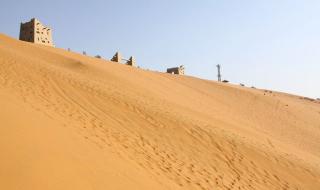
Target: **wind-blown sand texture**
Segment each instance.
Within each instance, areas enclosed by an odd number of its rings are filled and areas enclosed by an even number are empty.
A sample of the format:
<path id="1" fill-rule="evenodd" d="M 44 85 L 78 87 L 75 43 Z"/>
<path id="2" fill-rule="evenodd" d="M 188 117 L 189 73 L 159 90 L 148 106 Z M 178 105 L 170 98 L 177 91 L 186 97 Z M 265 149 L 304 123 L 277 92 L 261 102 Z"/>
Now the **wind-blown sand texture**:
<path id="1" fill-rule="evenodd" d="M 320 103 L 292 95 L 219 83 L 187 76 L 180 76 L 143 70 L 54 48 L 18 41 L 0 34 L 0 189 L 11 190 L 83 189 L 87 190 L 126 189 L 148 190 L 153 189 L 247 190 L 251 189 L 262 190 L 320 190 Z"/>

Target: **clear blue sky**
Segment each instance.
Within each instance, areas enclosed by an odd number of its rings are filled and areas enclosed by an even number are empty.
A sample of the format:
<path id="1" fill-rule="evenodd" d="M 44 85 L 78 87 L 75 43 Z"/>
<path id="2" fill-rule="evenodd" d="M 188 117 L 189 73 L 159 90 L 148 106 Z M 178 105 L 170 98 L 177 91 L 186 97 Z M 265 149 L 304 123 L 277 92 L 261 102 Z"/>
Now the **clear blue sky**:
<path id="1" fill-rule="evenodd" d="M 164 72 L 167 67 L 185 65 L 187 74 L 205 79 L 216 80 L 216 64 L 221 64 L 223 78 L 235 83 L 243 83 L 249 86 L 253 86 L 292 93 L 316 98 L 320 96 L 320 1 L 314 0 L 227 0 L 156 0 L 94 0 L 90 1 L 72 0 L 30 0 L 26 1 L 8 0 L 1 0 L 0 7 L 0 32 L 17 38 L 19 33 L 19 24 L 36 17 L 44 24 L 53 28 L 53 35 L 55 46 L 63 48 L 69 48 L 80 53 L 84 50 L 91 55 L 98 54 L 110 59 L 117 50 L 127 57 L 134 55 L 141 67 Z"/>

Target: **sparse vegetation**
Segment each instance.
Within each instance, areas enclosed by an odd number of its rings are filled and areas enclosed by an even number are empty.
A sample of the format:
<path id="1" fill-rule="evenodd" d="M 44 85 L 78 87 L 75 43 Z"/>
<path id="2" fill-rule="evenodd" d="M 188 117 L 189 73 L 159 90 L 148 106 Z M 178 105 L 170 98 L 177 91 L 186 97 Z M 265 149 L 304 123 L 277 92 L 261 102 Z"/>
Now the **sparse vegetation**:
<path id="1" fill-rule="evenodd" d="M 312 98 L 307 97 L 303 97 L 304 100 L 307 100 L 313 102 L 317 100 Z"/>
<path id="2" fill-rule="evenodd" d="M 270 90 L 264 90 L 264 92 L 269 93 L 274 93 Z"/>

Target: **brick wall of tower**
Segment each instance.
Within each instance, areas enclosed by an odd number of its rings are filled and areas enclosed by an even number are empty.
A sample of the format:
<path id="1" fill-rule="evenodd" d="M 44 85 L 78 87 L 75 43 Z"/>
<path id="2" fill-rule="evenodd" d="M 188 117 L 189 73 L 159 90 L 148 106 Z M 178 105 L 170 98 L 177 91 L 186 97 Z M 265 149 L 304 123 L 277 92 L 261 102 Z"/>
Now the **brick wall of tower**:
<path id="1" fill-rule="evenodd" d="M 24 41 L 33 42 L 31 43 L 41 44 L 49 46 L 54 46 L 52 39 L 52 29 L 41 24 L 42 23 L 38 20 L 33 18 L 31 21 L 25 23 L 21 23 L 19 39 Z"/>

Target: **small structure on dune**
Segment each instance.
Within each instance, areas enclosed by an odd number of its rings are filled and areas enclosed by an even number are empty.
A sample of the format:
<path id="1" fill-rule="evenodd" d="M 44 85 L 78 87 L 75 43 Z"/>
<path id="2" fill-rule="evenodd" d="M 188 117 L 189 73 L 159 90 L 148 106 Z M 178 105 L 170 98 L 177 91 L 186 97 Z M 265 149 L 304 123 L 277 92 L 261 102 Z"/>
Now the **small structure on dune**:
<path id="1" fill-rule="evenodd" d="M 116 52 L 116 54 L 112 57 L 111 61 L 120 63 L 122 59 L 121 56 L 122 55 L 118 52 Z"/>
<path id="2" fill-rule="evenodd" d="M 131 66 L 136 67 L 136 61 L 134 57 L 132 56 L 128 59 L 126 59 L 122 58 L 121 54 L 119 52 L 115 52 L 117 53 L 112 57 L 111 61 L 115 62 L 120 63 L 123 61 L 125 61 L 125 64 Z"/>
<path id="3" fill-rule="evenodd" d="M 127 59 L 126 62 L 127 60 L 126 64 L 130 66 L 134 66 L 135 67 L 136 66 L 136 62 L 133 56 L 131 56 L 128 61 Z"/>
<path id="4" fill-rule="evenodd" d="M 180 75 L 184 75 L 185 73 L 185 69 L 183 65 L 182 65 L 178 67 L 169 68 L 167 69 L 167 73 L 175 74 Z"/>
<path id="5" fill-rule="evenodd" d="M 229 83 L 229 81 L 228 80 L 224 80 L 221 82 L 225 83 Z"/>

